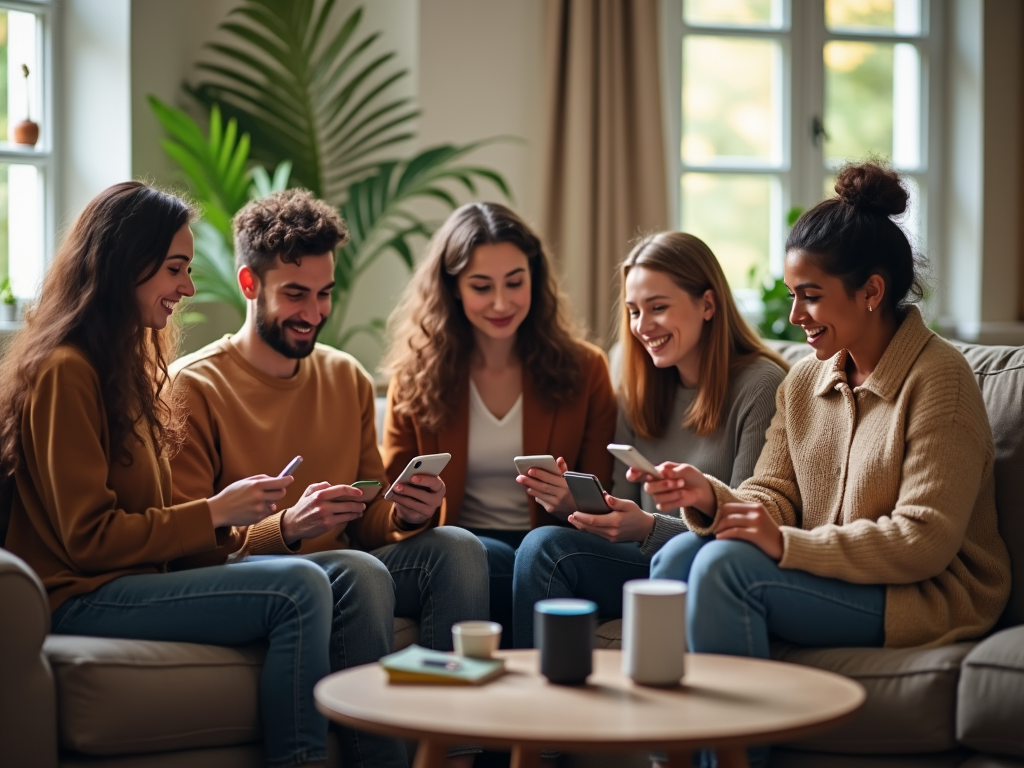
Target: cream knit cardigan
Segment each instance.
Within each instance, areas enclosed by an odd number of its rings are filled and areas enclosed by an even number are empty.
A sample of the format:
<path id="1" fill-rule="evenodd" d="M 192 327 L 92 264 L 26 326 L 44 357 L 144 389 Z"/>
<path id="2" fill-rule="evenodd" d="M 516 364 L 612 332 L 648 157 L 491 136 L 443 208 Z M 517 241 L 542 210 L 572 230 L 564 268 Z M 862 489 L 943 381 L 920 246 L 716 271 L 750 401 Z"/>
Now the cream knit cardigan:
<path id="1" fill-rule="evenodd" d="M 710 476 L 719 505 L 732 501 L 761 502 L 781 527 L 785 549 L 779 565 L 857 584 L 886 584 L 885 643 L 888 647 L 938 645 L 983 634 L 993 627 L 1009 597 L 1009 555 L 998 531 L 994 494 L 992 434 L 979 387 L 962 353 L 927 329 L 917 309 L 911 307 L 875 370 L 861 386 L 850 388 L 845 375 L 846 351 L 824 362 L 808 357 L 793 368 L 777 392 L 777 410 L 753 476 L 734 490 Z M 712 533 L 716 523 L 694 509 L 683 508 L 687 524 L 698 533 Z"/>

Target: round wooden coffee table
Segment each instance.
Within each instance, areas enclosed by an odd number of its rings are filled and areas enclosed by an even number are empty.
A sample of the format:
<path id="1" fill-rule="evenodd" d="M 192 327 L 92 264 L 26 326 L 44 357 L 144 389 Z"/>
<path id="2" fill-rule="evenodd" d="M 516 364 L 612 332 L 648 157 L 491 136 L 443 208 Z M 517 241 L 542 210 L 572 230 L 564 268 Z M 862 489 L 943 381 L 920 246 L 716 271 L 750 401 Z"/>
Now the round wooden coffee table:
<path id="1" fill-rule="evenodd" d="M 508 670 L 502 677 L 481 686 L 390 685 L 380 665 L 365 665 L 330 675 L 316 686 L 315 696 L 319 710 L 341 724 L 376 733 L 421 741 L 414 768 L 443 767 L 448 746 L 467 743 L 513 751 L 512 768 L 539 765 L 540 750 L 551 749 L 572 752 L 659 750 L 669 753 L 669 765 L 689 768 L 692 749 L 715 748 L 721 768 L 747 768 L 746 747 L 788 741 L 825 730 L 850 718 L 861 706 L 866 695 L 860 685 L 839 675 L 793 664 L 727 656 L 687 654 L 684 685 L 665 689 L 637 685 L 621 674 L 621 652 L 602 648 L 594 652 L 594 672 L 583 687 L 554 686 L 540 675 L 537 650 L 500 651 Z"/>

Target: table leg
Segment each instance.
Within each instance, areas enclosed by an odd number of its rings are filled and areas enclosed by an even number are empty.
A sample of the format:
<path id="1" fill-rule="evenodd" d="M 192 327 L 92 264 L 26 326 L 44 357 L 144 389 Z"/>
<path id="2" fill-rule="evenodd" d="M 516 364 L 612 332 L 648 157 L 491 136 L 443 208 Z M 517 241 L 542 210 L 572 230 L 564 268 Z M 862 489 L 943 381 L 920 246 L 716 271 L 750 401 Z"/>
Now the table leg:
<path id="1" fill-rule="evenodd" d="M 511 757 L 510 768 L 540 768 L 541 764 L 541 758 L 540 751 L 535 749 L 524 747 L 520 745 L 513 745 L 511 752 Z"/>
<path id="2" fill-rule="evenodd" d="M 416 753 L 413 768 L 445 768 L 447 761 L 448 746 L 437 742 L 429 741 L 420 741 Z"/>
<path id="3" fill-rule="evenodd" d="M 749 768 L 749 763 L 747 757 L 747 748 L 739 747 L 731 748 L 720 748 L 716 750 L 717 754 L 717 762 L 718 768 Z"/>

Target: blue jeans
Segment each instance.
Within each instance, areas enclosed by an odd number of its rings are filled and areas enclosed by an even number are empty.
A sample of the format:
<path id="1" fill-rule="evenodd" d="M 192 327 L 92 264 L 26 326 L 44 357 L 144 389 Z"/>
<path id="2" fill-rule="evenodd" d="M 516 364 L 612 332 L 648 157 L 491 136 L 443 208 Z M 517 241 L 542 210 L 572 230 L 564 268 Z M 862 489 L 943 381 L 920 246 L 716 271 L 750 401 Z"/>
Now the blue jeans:
<path id="1" fill-rule="evenodd" d="M 237 646 L 265 640 L 269 645 L 262 670 L 259 699 L 266 760 L 270 766 L 292 766 L 326 759 L 326 719 L 315 709 L 312 692 L 315 683 L 329 672 L 328 649 L 331 615 L 331 591 L 323 570 L 301 558 L 282 558 L 170 573 L 123 576 L 89 593 L 67 600 L 53 614 L 54 633 Z"/>
<path id="2" fill-rule="evenodd" d="M 517 551 L 524 538 L 531 532 L 526 530 L 511 530 L 467 528 L 468 532 L 477 537 L 486 550 L 489 572 L 490 618 L 503 626 L 500 648 L 518 647 L 513 644 L 513 574 Z"/>
<path id="3" fill-rule="evenodd" d="M 689 532 L 674 537 L 651 558 L 651 577 L 684 580 L 688 585 L 686 610 L 688 642 L 691 651 L 761 658 L 770 657 L 770 637 L 811 647 L 878 647 L 884 644 L 885 585 L 855 584 L 791 569 L 783 569 L 755 545 L 743 541 L 714 539 Z M 749 751 L 751 766 L 767 765 L 768 749 L 755 747 Z"/>
<path id="4" fill-rule="evenodd" d="M 535 602 L 548 598 L 574 597 L 592 600 L 597 604 L 600 621 L 620 618 L 622 614 L 622 588 L 625 581 L 649 577 L 650 558 L 641 552 L 638 544 L 632 542 L 612 543 L 597 535 L 575 529 L 553 526 L 544 526 L 531 531 L 523 541 L 515 557 L 513 588 L 514 620 L 514 636 L 516 647 L 533 648 L 533 611 Z"/>
<path id="5" fill-rule="evenodd" d="M 376 661 L 393 650 L 394 616 L 410 618 L 419 622 L 419 644 L 438 650 L 453 650 L 451 626 L 458 621 L 487 618 L 488 610 L 486 553 L 477 538 L 458 527 L 432 528 L 401 542 L 381 547 L 369 553 L 353 549 L 328 551 L 299 556 L 250 556 L 245 562 L 301 558 L 317 564 L 326 574 L 332 589 L 334 606 L 330 634 L 330 666 L 332 672 Z M 338 731 L 343 765 L 371 768 L 406 768 L 408 762 L 404 744 L 399 740 L 339 726 Z"/>

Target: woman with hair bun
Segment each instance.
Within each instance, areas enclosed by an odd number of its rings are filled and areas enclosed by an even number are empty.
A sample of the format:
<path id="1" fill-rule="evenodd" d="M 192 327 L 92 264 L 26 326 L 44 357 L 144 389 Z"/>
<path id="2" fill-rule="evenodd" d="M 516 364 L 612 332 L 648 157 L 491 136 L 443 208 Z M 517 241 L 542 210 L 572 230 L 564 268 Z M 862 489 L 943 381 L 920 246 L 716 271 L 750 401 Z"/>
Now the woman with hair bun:
<path id="1" fill-rule="evenodd" d="M 847 166 L 839 173 L 835 198 L 825 200 L 799 218 L 786 243 L 785 280 L 793 299 L 790 321 L 804 330 L 815 354 L 796 364 L 779 389 L 776 412 L 753 476 L 735 489 L 687 464 L 668 468 L 669 479 L 647 482 L 646 489 L 661 504 L 679 504 L 692 531 L 672 539 L 652 560 L 652 576 L 688 581 L 688 634 L 692 651 L 768 658 L 770 636 L 805 646 L 911 647 L 939 645 L 981 636 L 994 626 L 1009 596 L 1009 558 L 997 528 L 993 473 L 994 447 L 986 411 L 974 375 L 960 352 L 928 329 L 914 303 L 922 294 L 911 244 L 893 217 L 906 211 L 908 196 L 896 172 L 873 162 Z"/>

